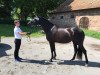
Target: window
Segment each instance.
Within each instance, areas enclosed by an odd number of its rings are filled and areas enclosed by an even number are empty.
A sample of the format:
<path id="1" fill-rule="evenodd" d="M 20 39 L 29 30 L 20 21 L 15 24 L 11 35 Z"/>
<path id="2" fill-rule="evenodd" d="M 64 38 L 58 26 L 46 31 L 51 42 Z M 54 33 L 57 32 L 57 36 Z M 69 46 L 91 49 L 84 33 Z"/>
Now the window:
<path id="1" fill-rule="evenodd" d="M 60 19 L 63 19 L 65 17 L 61 16 Z"/>

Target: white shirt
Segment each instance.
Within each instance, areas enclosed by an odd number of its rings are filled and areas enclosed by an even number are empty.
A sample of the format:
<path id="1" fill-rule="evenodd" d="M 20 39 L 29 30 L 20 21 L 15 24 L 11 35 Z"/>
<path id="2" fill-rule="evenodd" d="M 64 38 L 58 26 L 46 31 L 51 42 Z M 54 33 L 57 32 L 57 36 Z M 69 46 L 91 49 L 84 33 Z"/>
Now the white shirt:
<path id="1" fill-rule="evenodd" d="M 19 28 L 20 27 L 15 26 L 14 31 L 14 35 L 15 39 L 21 39 L 22 38 L 21 34 L 18 33 L 23 31 Z"/>

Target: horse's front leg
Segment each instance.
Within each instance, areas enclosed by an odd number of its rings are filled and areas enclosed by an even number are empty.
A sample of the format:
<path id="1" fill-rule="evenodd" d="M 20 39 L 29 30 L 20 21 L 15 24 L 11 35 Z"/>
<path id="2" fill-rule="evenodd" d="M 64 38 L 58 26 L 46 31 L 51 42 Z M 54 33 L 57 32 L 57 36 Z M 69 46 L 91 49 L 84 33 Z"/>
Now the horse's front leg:
<path id="1" fill-rule="evenodd" d="M 50 61 L 51 63 L 53 58 L 54 60 L 56 57 L 55 47 L 55 43 L 53 42 L 52 42 L 49 41 L 50 46 L 51 50 L 51 57 Z"/>

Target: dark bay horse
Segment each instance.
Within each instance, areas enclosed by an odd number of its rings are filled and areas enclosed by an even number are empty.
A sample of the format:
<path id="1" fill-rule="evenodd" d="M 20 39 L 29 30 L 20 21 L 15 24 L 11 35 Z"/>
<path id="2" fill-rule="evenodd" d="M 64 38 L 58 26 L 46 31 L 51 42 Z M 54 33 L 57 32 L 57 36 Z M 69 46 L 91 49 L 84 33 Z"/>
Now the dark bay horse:
<path id="1" fill-rule="evenodd" d="M 74 60 L 77 54 L 77 57 L 80 59 L 82 59 L 82 54 L 84 54 L 85 55 L 86 65 L 88 64 L 88 61 L 86 49 L 84 48 L 83 44 L 85 36 L 84 32 L 80 29 L 78 27 L 64 28 L 59 28 L 54 25 L 50 22 L 44 18 L 42 17 L 35 17 L 35 18 L 31 20 L 33 21 L 28 22 L 28 25 L 32 27 L 32 25 L 41 25 L 46 35 L 46 39 L 47 39 L 50 45 L 51 51 L 51 57 L 50 61 L 52 62 L 52 59 L 56 59 L 55 43 L 55 42 L 62 43 L 68 43 L 72 41 L 73 42 L 74 50 L 74 54 L 72 59 L 70 60 Z"/>

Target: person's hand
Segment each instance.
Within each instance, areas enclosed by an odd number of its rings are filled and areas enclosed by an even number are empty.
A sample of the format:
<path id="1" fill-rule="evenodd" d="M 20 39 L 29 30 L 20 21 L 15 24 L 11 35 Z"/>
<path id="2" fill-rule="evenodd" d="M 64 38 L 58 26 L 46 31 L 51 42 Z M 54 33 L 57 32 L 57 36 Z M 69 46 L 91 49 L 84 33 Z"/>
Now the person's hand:
<path id="1" fill-rule="evenodd" d="M 27 35 L 30 35 L 31 33 L 32 32 L 27 32 Z"/>

